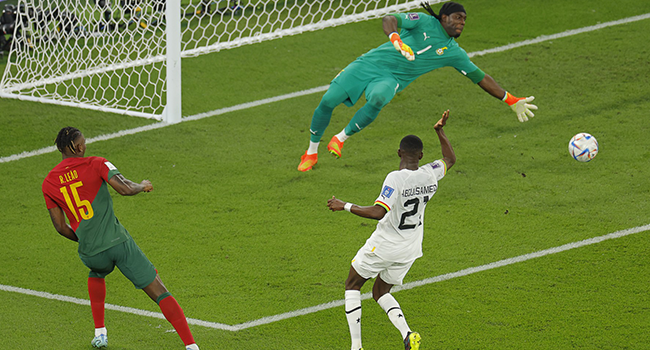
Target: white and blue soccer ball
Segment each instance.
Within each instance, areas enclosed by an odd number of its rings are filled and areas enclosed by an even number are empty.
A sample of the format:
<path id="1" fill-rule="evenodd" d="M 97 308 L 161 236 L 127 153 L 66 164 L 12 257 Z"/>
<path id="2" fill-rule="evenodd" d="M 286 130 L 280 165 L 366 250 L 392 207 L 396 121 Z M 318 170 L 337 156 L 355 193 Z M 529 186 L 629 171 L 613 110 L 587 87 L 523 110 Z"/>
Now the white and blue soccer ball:
<path id="1" fill-rule="evenodd" d="M 576 160 L 582 162 L 588 162 L 594 158 L 598 154 L 599 146 L 596 138 L 591 135 L 587 133 L 579 133 L 572 137 L 569 143 L 568 148 L 570 155 Z"/>

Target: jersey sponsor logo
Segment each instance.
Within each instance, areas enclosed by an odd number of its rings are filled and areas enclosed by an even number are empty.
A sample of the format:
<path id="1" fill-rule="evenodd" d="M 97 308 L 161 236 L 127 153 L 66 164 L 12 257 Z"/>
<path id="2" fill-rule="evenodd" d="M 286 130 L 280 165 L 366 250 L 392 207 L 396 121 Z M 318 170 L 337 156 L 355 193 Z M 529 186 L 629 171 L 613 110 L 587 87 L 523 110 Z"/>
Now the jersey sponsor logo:
<path id="1" fill-rule="evenodd" d="M 412 20 L 418 20 L 419 18 L 419 14 L 415 13 L 409 13 L 408 16 L 409 19 Z"/>
<path id="2" fill-rule="evenodd" d="M 109 170 L 117 170 L 117 169 L 111 162 L 107 161 L 103 164 L 105 164 Z"/>
<path id="3" fill-rule="evenodd" d="M 404 189 L 402 192 L 402 197 L 406 197 L 429 194 L 434 194 L 437 190 L 437 185 L 433 184 L 432 185 L 415 187 L 414 188 Z"/>
<path id="4" fill-rule="evenodd" d="M 447 48 L 449 47 L 441 47 L 443 48 L 438 48 L 436 51 L 437 54 L 439 55 L 443 55 L 445 50 L 449 49 Z"/>
<path id="5" fill-rule="evenodd" d="M 382 197 L 389 198 L 391 197 L 394 192 L 394 189 L 389 186 L 385 186 L 383 190 L 382 191 Z"/>

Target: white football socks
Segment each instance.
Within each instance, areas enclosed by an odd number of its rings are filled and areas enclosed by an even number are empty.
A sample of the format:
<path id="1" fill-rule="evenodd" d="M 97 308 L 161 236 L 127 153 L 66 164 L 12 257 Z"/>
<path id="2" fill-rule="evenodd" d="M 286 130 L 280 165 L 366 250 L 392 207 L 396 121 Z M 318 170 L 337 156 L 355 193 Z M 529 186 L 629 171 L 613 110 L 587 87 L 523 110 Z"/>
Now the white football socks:
<path id="1" fill-rule="evenodd" d="M 107 329 L 104 327 L 100 328 L 95 328 L 95 337 L 96 337 L 102 334 L 107 335 Z"/>
<path id="2" fill-rule="evenodd" d="M 345 133 L 345 129 L 344 128 L 341 132 L 336 135 L 336 136 L 341 142 L 345 142 L 350 136 Z"/>
<path id="3" fill-rule="evenodd" d="M 362 315 L 361 304 L 360 291 L 356 290 L 345 290 L 345 308 L 346 316 L 349 327 L 351 339 L 351 349 L 357 350 L 362 348 L 361 335 L 361 313 Z"/>
<path id="4" fill-rule="evenodd" d="M 318 147 L 320 142 L 312 142 L 310 141 L 309 147 L 307 151 L 307 154 L 314 154 L 318 152 Z"/>
<path id="5" fill-rule="evenodd" d="M 406 338 L 407 334 L 411 331 L 406 321 L 399 304 L 393 296 L 389 293 L 385 294 L 377 300 L 378 303 L 387 314 L 390 320 L 393 324 L 400 332 L 402 336 L 402 339 Z"/>

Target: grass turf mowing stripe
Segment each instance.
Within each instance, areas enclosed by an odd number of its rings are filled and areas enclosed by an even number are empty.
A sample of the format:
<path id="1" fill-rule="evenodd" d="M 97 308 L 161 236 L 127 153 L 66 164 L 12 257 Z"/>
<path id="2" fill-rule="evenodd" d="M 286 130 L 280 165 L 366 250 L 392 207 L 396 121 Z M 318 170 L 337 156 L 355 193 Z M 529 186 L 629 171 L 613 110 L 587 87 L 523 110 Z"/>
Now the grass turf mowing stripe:
<path id="1" fill-rule="evenodd" d="M 645 14 L 585 27 L 577 29 L 569 30 L 559 33 L 550 35 L 543 35 L 535 38 L 490 49 L 468 53 L 469 57 L 481 56 L 491 53 L 502 52 L 516 48 L 541 43 L 547 41 L 589 32 L 617 25 L 630 23 L 650 18 L 650 13 Z M 318 87 L 278 96 L 219 109 L 182 118 L 180 122 L 198 120 L 231 112 L 255 107 L 275 102 L 325 91 L 330 86 L 328 85 Z M 161 122 L 145 126 L 87 139 L 85 143 L 89 144 L 94 142 L 108 140 L 124 136 L 161 128 L 171 125 L 164 122 Z M 32 151 L 26 151 L 21 153 L 3 157 L 0 157 L 0 163 L 4 163 L 49 153 L 56 151 L 56 147 L 52 146 Z"/>
<path id="2" fill-rule="evenodd" d="M 465 276 L 538 258 L 622 237 L 650 230 L 650 224 L 614 232 L 601 236 L 591 238 L 519 256 L 498 261 L 492 263 L 465 269 L 459 271 L 408 283 L 393 288 L 391 292 L 397 292 Z M 190 318 L 186 319 L 189 324 L 222 330 L 237 331 L 317 312 L 345 305 L 345 300 L 336 300 L 331 302 L 258 319 L 234 325 L 230 325 Z M 0 284 L 0 290 L 34 296 L 49 299 L 73 303 L 81 305 L 91 305 L 89 300 L 54 294 Z M 149 311 L 109 304 L 106 304 L 106 309 L 161 319 L 165 319 L 162 313 Z M 369 292 L 360 296 L 362 300 L 370 299 L 373 295 Z"/>

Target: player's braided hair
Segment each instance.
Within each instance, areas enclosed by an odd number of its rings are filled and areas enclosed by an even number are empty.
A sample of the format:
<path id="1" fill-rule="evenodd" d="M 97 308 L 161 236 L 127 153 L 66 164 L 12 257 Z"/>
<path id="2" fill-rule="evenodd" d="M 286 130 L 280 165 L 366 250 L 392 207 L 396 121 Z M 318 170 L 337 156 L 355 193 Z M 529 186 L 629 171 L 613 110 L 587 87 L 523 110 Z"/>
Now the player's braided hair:
<path id="1" fill-rule="evenodd" d="M 440 19 L 439 15 L 436 14 L 431 7 L 428 2 L 422 2 L 420 5 L 431 15 L 437 19 L 440 20 Z"/>
<path id="2" fill-rule="evenodd" d="M 433 16 L 440 21 L 442 15 L 449 15 L 456 12 L 462 12 L 466 13 L 465 9 L 461 4 L 451 1 L 445 3 L 441 8 L 438 15 L 435 13 L 431 7 L 428 2 L 422 2 L 421 5 L 429 14 Z"/>
<path id="3" fill-rule="evenodd" d="M 76 152 L 74 141 L 77 137 L 81 135 L 81 132 L 76 128 L 68 126 L 70 127 L 65 127 L 60 130 L 55 140 L 56 145 L 58 150 L 63 153 L 66 148 L 70 150 L 74 155 Z"/>

